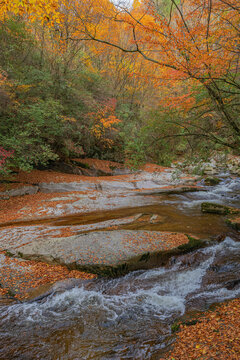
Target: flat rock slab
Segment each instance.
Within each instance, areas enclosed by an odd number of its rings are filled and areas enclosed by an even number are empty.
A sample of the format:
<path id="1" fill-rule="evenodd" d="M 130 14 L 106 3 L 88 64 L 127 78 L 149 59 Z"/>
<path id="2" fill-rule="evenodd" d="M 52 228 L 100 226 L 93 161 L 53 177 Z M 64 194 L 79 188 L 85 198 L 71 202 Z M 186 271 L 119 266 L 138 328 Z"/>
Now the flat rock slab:
<path id="1" fill-rule="evenodd" d="M 66 192 L 83 191 L 94 190 L 109 191 L 116 190 L 120 191 L 135 190 L 145 190 L 158 189 L 168 185 L 184 185 L 190 181 L 184 177 L 177 179 L 173 179 L 173 168 L 168 171 L 164 171 L 158 174 L 150 174 L 145 172 L 141 172 L 136 174 L 127 175 L 120 179 L 118 176 L 114 177 L 110 180 L 106 178 L 95 178 L 94 180 L 88 179 L 83 180 L 79 177 L 79 181 L 69 182 L 58 182 L 54 183 L 54 182 L 47 183 L 43 182 L 39 184 L 39 191 L 47 193 L 58 192 Z M 191 181 L 197 181 L 196 177 L 195 179 L 191 179 Z"/>
<path id="2" fill-rule="evenodd" d="M 0 229 L 0 251 L 4 251 L 7 249 L 19 249 L 23 246 L 34 241 L 39 241 L 46 238 L 58 238 L 69 236 L 79 235 L 80 233 L 84 233 L 92 231 L 104 230 L 115 230 L 119 227 L 126 225 L 133 224 L 157 223 L 164 221 L 165 217 L 154 214 L 145 215 L 142 213 L 126 217 L 113 219 L 97 222 L 75 225 L 68 225 L 69 219 L 60 221 L 61 225 L 56 225 L 49 223 L 45 223 L 38 225 L 26 224 L 22 226 L 13 226 Z M 83 219 L 87 218 L 86 214 Z"/>
<path id="3" fill-rule="evenodd" d="M 125 208 L 142 207 L 157 204 L 159 203 L 159 198 L 150 196 L 139 196 L 134 192 L 130 193 L 128 192 L 123 194 L 118 192 L 109 192 L 95 191 L 80 194 L 76 193 L 68 193 L 64 194 L 60 197 L 53 197 L 50 199 L 43 200 L 36 202 L 36 206 L 29 205 L 28 204 L 18 211 L 18 219 L 24 221 L 34 219 L 34 220 L 49 217 L 57 217 L 61 216 L 88 213 L 99 211 L 107 211 L 121 209 Z"/>
<path id="4" fill-rule="evenodd" d="M 57 197 L 47 198 L 37 202 L 35 206 L 28 206 L 28 202 L 22 209 L 18 211 L 18 218 L 23 220 L 40 218 L 45 217 L 54 217 L 85 212 L 84 213 L 103 210 L 111 210 L 124 208 L 137 207 L 158 204 L 159 202 L 159 196 L 164 196 L 170 194 L 177 194 L 185 192 L 203 191 L 203 188 L 194 186 L 190 187 L 180 187 L 170 186 L 162 188 L 149 190 L 141 190 L 137 189 L 127 190 L 105 190 L 104 191 L 98 190 L 88 190 L 80 193 L 73 191 L 66 192 L 58 195 Z M 68 184 L 66 190 L 70 185 L 70 188 L 74 184 Z"/>
<path id="5" fill-rule="evenodd" d="M 204 190 L 204 187 L 190 186 L 174 186 L 173 181 L 171 186 L 166 186 L 166 184 L 159 180 L 143 180 L 139 179 L 132 181 L 119 181 L 115 180 L 109 181 L 102 181 L 98 180 L 97 182 L 82 182 L 60 183 L 43 183 L 39 184 L 39 191 L 46 193 L 63 192 L 71 192 L 95 190 L 106 191 L 116 190 L 120 191 L 135 190 L 143 191 L 143 195 L 159 193 L 157 192 L 167 194 L 187 192 Z"/>
<path id="6" fill-rule="evenodd" d="M 72 268 L 80 268 L 89 267 L 90 271 L 92 266 L 109 267 L 118 267 L 127 263 L 131 263 L 132 259 L 137 257 L 141 257 L 146 254 L 160 252 L 173 249 L 180 245 L 188 243 L 189 239 L 186 235 L 178 233 L 161 232 L 153 231 L 134 231 L 121 230 L 117 231 L 102 231 L 67 237 L 38 239 L 28 244 L 22 246 L 17 249 L 8 249 L 16 255 L 18 254 L 26 259 L 30 259 L 39 260 L 52 263 L 58 263 L 66 265 Z"/>

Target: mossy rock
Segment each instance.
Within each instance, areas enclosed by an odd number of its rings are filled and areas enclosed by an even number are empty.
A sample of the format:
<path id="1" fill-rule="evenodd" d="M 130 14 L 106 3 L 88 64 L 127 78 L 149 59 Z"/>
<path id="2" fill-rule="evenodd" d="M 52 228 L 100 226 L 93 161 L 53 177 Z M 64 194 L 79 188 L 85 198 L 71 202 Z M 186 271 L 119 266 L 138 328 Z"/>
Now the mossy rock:
<path id="1" fill-rule="evenodd" d="M 171 325 L 171 331 L 172 333 L 176 333 L 180 328 L 180 323 L 177 321 L 175 322 Z"/>
<path id="2" fill-rule="evenodd" d="M 207 202 L 203 202 L 201 205 L 201 211 L 204 213 L 211 213 L 223 215 L 234 214 L 238 214 L 240 213 L 240 209 L 235 208 L 227 206 L 214 203 Z"/>
<path id="3" fill-rule="evenodd" d="M 238 231 L 240 231 L 240 218 L 229 218 L 231 219 L 226 219 L 226 221 L 227 225 L 231 226 L 234 229 Z"/>
<path id="4" fill-rule="evenodd" d="M 206 180 L 204 181 L 205 185 L 207 185 L 212 186 L 217 185 L 219 184 L 221 180 L 218 178 L 216 177 L 212 177 L 210 176 L 204 179 Z"/>
<path id="5" fill-rule="evenodd" d="M 184 254 L 205 246 L 206 242 L 200 239 L 194 238 L 186 234 L 187 238 L 188 236 L 189 241 L 188 243 L 178 246 L 178 250 L 180 250 L 180 252 Z"/>

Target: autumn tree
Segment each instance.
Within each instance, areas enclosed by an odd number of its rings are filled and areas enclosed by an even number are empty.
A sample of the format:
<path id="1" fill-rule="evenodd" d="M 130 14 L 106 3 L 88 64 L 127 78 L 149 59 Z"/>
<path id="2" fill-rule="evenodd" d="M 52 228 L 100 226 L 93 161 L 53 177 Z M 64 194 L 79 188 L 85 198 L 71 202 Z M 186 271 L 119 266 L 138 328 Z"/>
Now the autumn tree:
<path id="1" fill-rule="evenodd" d="M 135 1 L 131 10 L 122 5 L 114 6 L 108 3 L 94 2 L 87 2 L 87 12 L 91 15 L 85 16 L 85 3 L 82 7 L 81 11 L 77 10 L 76 4 L 72 4 L 76 16 L 81 24 L 71 38 L 73 42 L 81 38 L 85 41 L 94 41 L 111 46 L 124 52 L 142 57 L 158 70 L 158 76 L 151 78 L 156 83 L 171 86 L 180 82 L 190 84 L 192 90 L 183 94 L 182 100 L 178 93 L 176 103 L 181 102 L 185 105 L 187 110 L 195 114 L 195 110 L 198 109 L 197 116 L 211 119 L 215 116 L 218 129 L 222 127 L 224 136 L 218 136 L 215 126 L 210 132 L 198 125 L 192 124 L 185 135 L 190 136 L 200 135 L 206 137 L 210 140 L 234 148 L 239 147 L 240 141 L 240 126 L 238 117 L 239 95 L 239 7 L 236 0 L 211 0 L 207 1 L 191 0 L 178 4 L 175 0 L 171 0 L 169 14 L 159 12 L 159 4 L 154 1 Z M 123 44 L 120 34 L 124 32 L 128 34 L 129 41 L 127 45 Z M 203 94 L 201 101 L 197 101 L 196 91 Z M 120 26 L 122 31 L 115 31 Z"/>

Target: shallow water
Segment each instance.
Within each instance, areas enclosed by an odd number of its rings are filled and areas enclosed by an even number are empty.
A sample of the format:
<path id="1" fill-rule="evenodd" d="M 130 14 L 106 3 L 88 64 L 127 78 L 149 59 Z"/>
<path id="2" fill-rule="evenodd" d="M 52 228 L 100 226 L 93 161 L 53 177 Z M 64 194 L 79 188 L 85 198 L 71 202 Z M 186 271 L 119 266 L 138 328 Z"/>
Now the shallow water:
<path id="1" fill-rule="evenodd" d="M 114 219 L 118 219 L 141 213 L 144 214 L 156 214 L 162 217 L 162 221 L 156 224 L 136 223 L 124 225 L 119 227 L 121 229 L 140 229 L 158 231 L 173 231 L 186 233 L 201 237 L 207 237 L 230 232 L 226 224 L 223 216 L 212 214 L 203 214 L 201 211 L 201 203 L 205 201 L 240 207 L 240 182 L 239 178 L 234 179 L 223 173 L 221 176 L 222 181 L 218 186 L 208 187 L 208 191 L 191 192 L 178 195 L 153 195 L 152 198 L 153 205 L 143 206 L 138 206 L 134 207 L 134 202 L 132 207 L 108 211 L 100 211 L 82 215 L 67 216 L 59 220 L 53 221 L 52 225 L 63 226 L 86 224 L 97 224 L 102 223 Z M 104 224 L 100 226 L 104 229 Z"/>
<path id="2" fill-rule="evenodd" d="M 8 360 L 13 359 L 65 359 L 69 360 L 84 359 L 159 359 L 161 353 L 173 340 L 171 333 L 171 325 L 176 319 L 189 312 L 208 308 L 211 304 L 240 296 L 240 285 L 236 280 L 240 280 L 240 241 L 227 236 L 224 241 L 180 257 L 172 258 L 166 266 L 150 270 L 133 272 L 121 278 L 110 280 L 103 279 L 88 281 L 81 286 L 48 297 L 42 301 L 0 307 L 0 359 Z M 189 232 L 209 235 L 218 234 L 223 231 L 227 231 L 222 218 L 215 215 L 200 215 L 199 204 L 203 201 L 212 201 L 239 206 L 240 194 L 238 181 L 225 179 L 219 186 L 211 188 L 209 192 L 170 196 L 158 199 L 164 205 L 152 205 L 152 212 L 162 214 L 162 206 L 166 209 L 165 215 L 169 219 L 162 224 L 144 225 L 153 230 L 171 230 L 189 227 Z M 175 217 L 171 218 L 174 210 Z M 131 215 L 125 212 L 125 216 Z"/>
<path id="3" fill-rule="evenodd" d="M 159 195 L 145 196 L 151 205 L 139 206 L 135 196 L 132 200 L 131 207 L 85 213 L 55 217 L 46 219 L 20 221 L 8 224 L 10 225 L 30 227 L 37 225 L 41 225 L 51 229 L 61 227 L 70 226 L 81 232 L 100 230 L 104 230 L 110 226 L 118 226 L 119 229 L 136 229 L 159 231 L 173 231 L 186 233 L 201 237 L 207 237 L 230 232 L 226 224 L 223 216 L 212 214 L 205 214 L 201 213 L 201 203 L 205 201 L 240 207 L 240 180 L 230 178 L 225 175 L 219 185 L 214 187 L 208 187 L 208 191 L 190 192 L 177 195 Z M 147 215 L 156 214 L 163 219 L 155 224 L 133 221 L 135 222 L 121 225 L 121 219 L 139 214 Z M 6 223 L 1 226 L 6 228 Z"/>
<path id="4" fill-rule="evenodd" d="M 183 194 L 173 197 L 169 196 L 169 199 L 164 203 L 174 203 L 181 211 L 188 212 L 190 208 L 195 212 L 199 209 L 202 202 L 207 201 L 230 206 L 239 207 L 240 203 L 240 178 L 232 178 L 227 174 L 223 174 L 218 177 L 222 180 L 217 186 L 209 186 L 208 191 L 204 192 L 187 193 Z M 200 185 L 204 185 L 201 182 Z"/>

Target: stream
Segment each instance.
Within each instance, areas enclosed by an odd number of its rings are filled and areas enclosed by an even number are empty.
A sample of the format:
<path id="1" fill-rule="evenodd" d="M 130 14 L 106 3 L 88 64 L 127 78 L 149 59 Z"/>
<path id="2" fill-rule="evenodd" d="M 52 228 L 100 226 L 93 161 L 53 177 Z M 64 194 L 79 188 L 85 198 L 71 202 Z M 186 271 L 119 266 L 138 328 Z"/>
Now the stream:
<path id="1" fill-rule="evenodd" d="M 204 220 L 197 232 L 203 234 L 218 235 L 220 230 L 226 233 L 225 239 L 220 243 L 216 241 L 206 248 L 173 258 L 163 267 L 132 272 L 120 278 L 90 280 L 83 282 L 80 286 L 51 295 L 40 301 L 22 303 L 0 307 L 0 359 L 8 360 L 13 359 L 24 360 L 37 359 L 52 360 L 56 359 L 69 360 L 92 359 L 96 360 L 125 359 L 159 359 L 162 353 L 174 340 L 171 331 L 171 325 L 183 315 L 207 309 L 212 304 L 239 297 L 240 293 L 240 236 L 226 227 L 222 217 L 208 214 L 209 224 Z M 222 182 L 214 187 L 209 187 L 209 191 L 166 196 L 161 201 L 161 206 L 176 208 L 180 218 L 189 219 L 189 232 L 195 233 L 196 219 L 201 218 L 200 207 L 201 202 L 208 201 L 240 207 L 240 186 L 239 179 L 232 179 L 221 173 Z M 148 225 L 148 229 L 156 230 L 156 225 Z"/>

